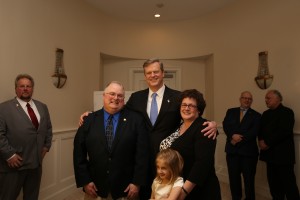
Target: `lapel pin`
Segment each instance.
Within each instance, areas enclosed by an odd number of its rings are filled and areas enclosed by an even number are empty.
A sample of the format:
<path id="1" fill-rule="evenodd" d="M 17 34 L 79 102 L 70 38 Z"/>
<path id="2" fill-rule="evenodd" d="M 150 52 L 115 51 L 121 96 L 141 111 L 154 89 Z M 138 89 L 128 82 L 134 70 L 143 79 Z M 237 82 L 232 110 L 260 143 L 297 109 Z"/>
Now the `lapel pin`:
<path id="1" fill-rule="evenodd" d="M 170 100 L 168 98 L 167 102 L 170 103 Z"/>
<path id="2" fill-rule="evenodd" d="M 20 105 L 16 104 L 16 108 L 17 107 Z"/>
<path id="3" fill-rule="evenodd" d="M 126 121 L 126 118 L 124 118 L 123 121 Z"/>

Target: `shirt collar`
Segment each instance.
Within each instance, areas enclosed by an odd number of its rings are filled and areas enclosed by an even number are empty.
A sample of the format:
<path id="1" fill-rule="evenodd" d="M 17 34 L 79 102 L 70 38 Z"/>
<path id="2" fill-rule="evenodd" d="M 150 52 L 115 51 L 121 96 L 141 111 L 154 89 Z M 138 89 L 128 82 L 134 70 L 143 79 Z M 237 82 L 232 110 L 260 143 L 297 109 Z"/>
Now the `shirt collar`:
<path id="1" fill-rule="evenodd" d="M 159 90 L 155 92 L 157 95 L 157 97 L 162 98 L 165 90 L 165 86 L 163 83 L 163 85 Z M 152 97 L 153 92 L 154 93 L 149 87 L 149 97 Z"/>
<path id="2" fill-rule="evenodd" d="M 106 122 L 111 114 L 106 111 L 103 109 L 104 111 L 104 118 Z M 118 112 L 112 115 L 114 116 L 112 118 L 114 121 L 118 119 L 120 115 L 120 112 Z"/>
<path id="3" fill-rule="evenodd" d="M 21 106 L 21 107 L 26 108 L 27 103 L 29 103 L 32 108 L 33 105 L 34 104 L 32 99 L 28 102 L 24 101 L 21 99 L 17 97 L 16 98 L 16 99 Z"/>

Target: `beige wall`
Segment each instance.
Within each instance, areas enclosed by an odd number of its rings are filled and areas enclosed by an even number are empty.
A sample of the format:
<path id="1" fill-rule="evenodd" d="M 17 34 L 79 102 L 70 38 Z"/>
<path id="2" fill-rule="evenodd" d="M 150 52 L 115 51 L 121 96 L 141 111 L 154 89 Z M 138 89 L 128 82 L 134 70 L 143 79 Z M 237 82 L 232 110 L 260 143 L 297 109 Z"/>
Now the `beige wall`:
<path id="1" fill-rule="evenodd" d="M 76 129 L 79 114 L 84 111 L 93 109 L 93 91 L 103 88 L 103 84 L 116 76 L 105 68 L 100 53 L 121 57 L 142 60 L 146 58 L 157 57 L 167 60 L 173 60 L 210 55 L 214 59 L 207 62 L 211 67 L 206 70 L 205 82 L 200 80 L 199 84 L 205 84 L 205 88 L 209 101 L 214 119 L 221 124 L 227 108 L 238 105 L 238 96 L 242 90 L 251 90 L 254 96 L 253 108 L 261 112 L 266 109 L 264 102 L 265 91 L 260 89 L 255 85 L 254 78 L 257 72 L 258 62 L 258 52 L 268 50 L 269 54 L 269 66 L 271 74 L 275 77 L 271 88 L 280 89 L 284 97 L 284 103 L 295 111 L 296 122 L 294 131 L 300 135 L 300 81 L 298 77 L 300 73 L 300 36 L 300 0 L 254 0 L 250 1 L 240 0 L 228 7 L 197 19 L 165 23 L 147 23 L 123 21 L 105 16 L 82 0 L 0 0 L 0 89 L 1 93 L 0 102 L 14 97 L 14 89 L 13 80 L 17 74 L 25 72 L 31 74 L 36 80 L 35 93 L 34 97 L 46 103 L 49 107 L 55 132 Z M 55 68 L 55 48 L 61 48 L 65 50 L 64 58 L 65 70 L 68 76 L 68 80 L 64 88 L 58 90 L 53 86 L 50 78 Z M 182 89 L 190 87 L 195 82 L 183 78 L 182 83 Z M 296 151 L 298 162 L 300 153 L 298 144 Z M 104 77 L 103 73 L 111 73 Z M 126 80 L 119 78 L 127 84 Z M 295 169 L 300 169 L 298 164 Z M 299 180 L 300 174 L 297 170 Z M 195 75 L 190 75 L 195 79 Z"/>
<path id="2" fill-rule="evenodd" d="M 238 104 L 237 98 L 240 92 L 246 89 L 252 91 L 255 99 L 253 107 L 262 112 L 266 108 L 263 102 L 265 91 L 258 89 L 253 80 L 257 73 L 258 59 L 258 51 L 269 50 L 269 63 L 270 71 L 275 77 L 272 87 L 281 90 L 284 96 L 285 104 L 293 108 L 296 115 L 296 132 L 300 132 L 299 80 L 298 79 L 300 59 L 298 55 L 300 48 L 299 40 L 300 26 L 298 27 L 300 2 L 296 0 L 283 1 L 279 0 L 251 1 L 241 0 L 227 8 L 198 19 L 167 23 L 150 23 L 130 22 L 113 19 L 102 15 L 84 1 L 74 0 L 48 0 L 44 1 L 32 0 L 25 1 L 16 0 L 12 1 L 1 0 L 0 13 L 1 34 L 0 61 L 1 73 L 0 78 L 1 102 L 14 96 L 13 85 L 13 80 L 18 73 L 25 72 L 32 74 L 36 80 L 35 97 L 47 103 L 50 109 L 54 128 L 59 129 L 74 127 L 77 122 L 77 116 L 83 110 L 92 109 L 92 92 L 101 88 L 104 82 L 100 53 L 130 58 L 141 59 L 156 57 L 164 59 L 177 59 L 214 54 L 213 67 L 214 88 L 210 88 L 214 93 L 214 115 L 217 122 L 221 123 L 227 108 Z M 55 51 L 57 47 L 65 49 L 64 63 L 68 79 L 66 86 L 60 90 L 53 88 L 50 77 L 54 70 L 54 61 Z M 68 110 L 61 113 L 57 110 Z"/>

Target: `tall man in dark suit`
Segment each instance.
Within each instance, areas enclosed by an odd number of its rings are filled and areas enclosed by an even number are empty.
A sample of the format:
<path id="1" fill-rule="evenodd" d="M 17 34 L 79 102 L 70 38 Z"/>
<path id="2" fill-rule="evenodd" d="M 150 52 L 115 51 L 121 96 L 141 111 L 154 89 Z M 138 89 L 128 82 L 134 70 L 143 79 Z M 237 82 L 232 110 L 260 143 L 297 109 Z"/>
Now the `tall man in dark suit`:
<path id="1" fill-rule="evenodd" d="M 276 90 L 271 90 L 266 93 L 265 100 L 266 104 L 269 109 L 262 114 L 261 123 L 261 128 L 259 134 L 260 160 L 265 161 L 267 166 L 267 176 L 270 192 L 274 200 L 285 200 L 285 196 L 287 200 L 300 200 L 299 192 L 294 171 L 295 157 L 295 150 L 293 134 L 293 128 L 295 120 L 294 117 L 294 112 L 289 108 L 282 105 L 282 96 L 280 92 Z"/>
<path id="2" fill-rule="evenodd" d="M 144 90 L 138 91 L 132 94 L 126 104 L 127 107 L 142 114 L 144 118 L 150 139 L 150 153 L 152 170 L 149 171 L 148 184 L 146 188 L 143 188 L 142 193 L 140 197 L 142 199 L 149 199 L 151 195 L 151 184 L 153 180 L 155 171 L 154 166 L 155 162 L 154 162 L 156 154 L 159 150 L 159 146 L 162 140 L 174 132 L 179 125 L 181 120 L 180 111 L 180 103 L 178 99 L 180 94 L 180 92 L 172 89 L 164 85 L 163 79 L 164 77 L 164 69 L 163 64 L 160 60 L 156 59 L 148 59 L 143 65 L 145 79 L 149 87 L 149 88 Z M 156 93 L 156 98 L 158 110 L 158 114 L 157 118 L 154 123 L 150 121 L 151 115 L 151 107 L 154 93 Z M 215 136 L 217 131 L 215 122 L 207 122 L 203 125 L 209 125 L 202 131 L 206 133 L 205 135 Z"/>
<path id="3" fill-rule="evenodd" d="M 15 85 L 15 90 L 17 97 L 13 99 L 0 104 L 0 200 L 15 200 L 23 188 L 23 200 L 37 200 L 39 195 L 39 190 L 42 171 L 42 161 L 45 155 L 49 150 L 51 146 L 52 136 L 52 128 L 49 113 L 46 105 L 32 98 L 34 87 L 34 80 L 30 75 L 24 74 L 16 76 Z"/>
<path id="4" fill-rule="evenodd" d="M 244 180 L 245 194 L 247 200 L 255 200 L 255 181 L 256 167 L 258 159 L 258 155 L 257 136 L 259 131 L 260 119 L 261 115 L 250 107 L 253 101 L 252 94 L 247 91 L 242 92 L 239 100 L 240 102 L 240 107 L 231 108 L 227 110 L 227 112 L 223 122 L 223 128 L 225 133 L 227 137 L 225 149 L 229 178 L 232 200 L 241 200 L 242 196 L 242 187 L 241 174 Z"/>
<path id="5" fill-rule="evenodd" d="M 149 146 L 149 141 L 143 118 L 139 114 L 124 107 L 124 88 L 119 82 L 111 82 L 105 89 L 103 95 L 103 109 L 90 114 L 85 120 L 83 125 L 77 131 L 74 141 L 74 166 L 76 182 L 78 187 L 83 187 L 86 194 L 94 198 L 99 197 L 108 199 L 132 199 L 137 198 L 140 186 L 145 185 L 149 162 L 149 157 L 148 152 Z"/>

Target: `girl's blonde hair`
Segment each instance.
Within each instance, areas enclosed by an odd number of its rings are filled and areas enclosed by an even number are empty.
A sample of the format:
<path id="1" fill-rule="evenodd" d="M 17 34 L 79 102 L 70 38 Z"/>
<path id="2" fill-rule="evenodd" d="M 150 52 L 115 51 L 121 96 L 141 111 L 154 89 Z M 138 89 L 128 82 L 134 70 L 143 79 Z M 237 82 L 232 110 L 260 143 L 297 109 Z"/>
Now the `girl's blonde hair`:
<path id="1" fill-rule="evenodd" d="M 177 151 L 170 148 L 162 150 L 157 154 L 156 158 L 156 162 L 159 160 L 163 160 L 168 167 L 169 167 L 171 176 L 170 181 L 168 184 L 173 184 L 180 175 L 183 168 L 184 163 L 183 159 L 179 153 Z M 162 181 L 158 174 L 156 174 L 156 179 L 160 182 Z"/>

